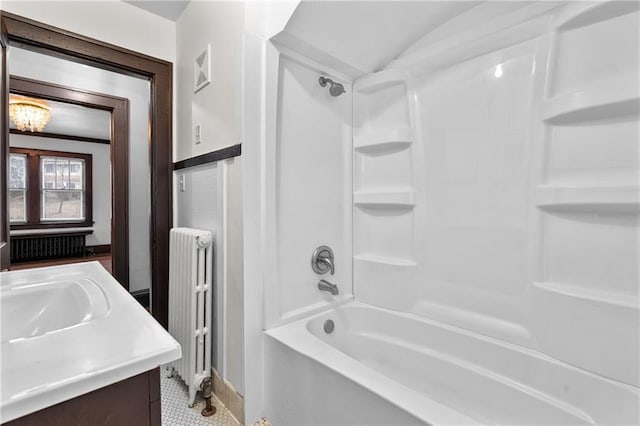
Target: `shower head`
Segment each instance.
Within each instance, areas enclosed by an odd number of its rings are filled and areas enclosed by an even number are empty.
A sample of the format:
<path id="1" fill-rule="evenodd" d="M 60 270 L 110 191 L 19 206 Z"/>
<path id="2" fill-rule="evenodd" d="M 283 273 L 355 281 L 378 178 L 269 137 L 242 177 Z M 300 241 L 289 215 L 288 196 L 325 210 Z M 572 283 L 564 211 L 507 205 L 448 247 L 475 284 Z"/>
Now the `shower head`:
<path id="1" fill-rule="evenodd" d="M 329 90 L 330 94 L 335 97 L 336 97 L 346 92 L 343 85 L 340 83 L 335 83 L 333 84 L 332 84 Z"/>
<path id="2" fill-rule="evenodd" d="M 322 75 L 319 79 L 319 83 L 321 87 L 326 87 L 327 83 L 331 84 L 330 85 L 329 92 L 331 96 L 336 97 L 346 92 L 343 85 L 323 76 Z"/>

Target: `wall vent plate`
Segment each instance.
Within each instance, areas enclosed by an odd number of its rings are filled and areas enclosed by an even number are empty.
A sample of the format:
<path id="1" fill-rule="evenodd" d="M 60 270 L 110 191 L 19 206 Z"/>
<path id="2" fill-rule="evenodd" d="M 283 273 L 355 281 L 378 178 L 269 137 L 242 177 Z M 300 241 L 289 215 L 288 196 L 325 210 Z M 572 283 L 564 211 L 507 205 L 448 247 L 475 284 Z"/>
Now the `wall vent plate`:
<path id="1" fill-rule="evenodd" d="M 211 46 L 209 43 L 205 49 L 195 58 L 194 65 L 194 94 L 210 83 L 211 55 Z"/>

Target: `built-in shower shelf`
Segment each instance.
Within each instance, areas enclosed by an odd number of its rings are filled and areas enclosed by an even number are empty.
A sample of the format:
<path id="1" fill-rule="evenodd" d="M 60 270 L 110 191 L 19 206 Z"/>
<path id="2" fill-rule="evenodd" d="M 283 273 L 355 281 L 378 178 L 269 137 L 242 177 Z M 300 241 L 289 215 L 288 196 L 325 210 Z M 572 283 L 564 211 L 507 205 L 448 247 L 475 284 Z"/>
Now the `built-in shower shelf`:
<path id="1" fill-rule="evenodd" d="M 543 105 L 542 114 L 543 120 L 556 124 L 567 124 L 605 120 L 611 118 L 636 114 L 640 113 L 639 84 L 637 75 L 629 75 L 615 79 L 595 84 L 581 91 L 558 95 L 550 99 Z"/>
<path id="2" fill-rule="evenodd" d="M 640 187 L 635 185 L 628 186 L 612 186 L 590 187 L 558 186 L 538 186 L 536 193 L 536 201 L 538 206 L 542 208 L 561 210 L 575 210 L 599 212 L 640 212 Z"/>
<path id="3" fill-rule="evenodd" d="M 354 256 L 354 260 L 362 262 L 374 263 L 379 264 L 393 266 L 403 266 L 405 267 L 416 266 L 416 262 L 408 259 L 387 257 L 388 256 L 382 256 L 371 254 L 360 254 Z"/>
<path id="4" fill-rule="evenodd" d="M 612 2 L 591 3 L 585 2 L 581 4 L 576 2 L 577 9 L 570 9 L 564 14 L 560 14 L 555 24 L 560 31 L 566 31 L 587 26 L 614 18 L 626 14 L 638 11 L 640 7 L 640 3 L 633 1 L 610 1 Z"/>
<path id="5" fill-rule="evenodd" d="M 404 84 L 408 77 L 408 75 L 406 71 L 402 69 L 394 69 L 382 71 L 368 75 L 358 80 L 354 84 L 354 90 L 362 94 L 370 94 L 384 90 L 395 85 Z"/>
<path id="6" fill-rule="evenodd" d="M 640 306 L 640 298 L 637 296 L 595 289 L 580 287 L 561 283 L 547 282 L 534 282 L 533 285 L 536 289 L 555 295 L 581 300 L 590 303 L 594 303 L 624 308 L 629 308 L 638 310 Z"/>
<path id="7" fill-rule="evenodd" d="M 369 134 L 364 136 L 354 137 L 354 149 L 361 152 L 371 152 L 371 153 L 388 151 L 393 152 L 408 148 L 412 142 L 413 138 L 413 133 L 411 128 L 405 127 L 392 129 L 385 132 L 378 132 Z"/>
<path id="8" fill-rule="evenodd" d="M 411 190 L 405 191 L 381 192 L 354 192 L 353 196 L 354 204 L 358 206 L 374 208 L 409 208 L 415 206 L 415 191 Z"/>

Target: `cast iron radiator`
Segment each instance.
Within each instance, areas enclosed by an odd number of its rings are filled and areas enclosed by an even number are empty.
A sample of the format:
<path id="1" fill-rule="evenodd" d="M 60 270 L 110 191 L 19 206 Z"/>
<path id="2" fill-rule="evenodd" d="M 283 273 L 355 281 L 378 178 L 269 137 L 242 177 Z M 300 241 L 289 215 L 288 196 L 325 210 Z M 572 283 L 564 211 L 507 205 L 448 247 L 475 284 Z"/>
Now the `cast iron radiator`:
<path id="1" fill-rule="evenodd" d="M 19 235 L 11 236 L 11 262 L 14 263 L 57 258 L 72 257 L 80 257 L 85 255 L 86 249 L 85 237 L 89 232 L 76 232 L 72 233 L 50 234 L 37 234 Z"/>
<path id="2" fill-rule="evenodd" d="M 169 332 L 182 346 L 182 358 L 170 364 L 172 376 L 175 372 L 182 378 L 189 389 L 188 405 L 193 407 L 197 391 L 205 378 L 211 377 L 212 355 L 212 336 L 213 332 L 212 321 L 213 301 L 212 297 L 213 285 L 213 234 L 209 231 L 186 228 L 174 228 L 170 230 L 169 287 Z"/>

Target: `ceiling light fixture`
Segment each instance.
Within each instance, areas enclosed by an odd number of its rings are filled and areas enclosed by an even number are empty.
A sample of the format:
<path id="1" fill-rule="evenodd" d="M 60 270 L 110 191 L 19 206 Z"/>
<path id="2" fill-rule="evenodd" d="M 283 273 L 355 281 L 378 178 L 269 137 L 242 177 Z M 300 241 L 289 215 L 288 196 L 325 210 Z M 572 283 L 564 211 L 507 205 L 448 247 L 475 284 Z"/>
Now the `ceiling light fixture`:
<path id="1" fill-rule="evenodd" d="M 21 96 L 11 95 L 9 102 L 9 117 L 20 131 L 42 132 L 50 120 L 51 116 L 50 108 L 45 101 Z"/>

